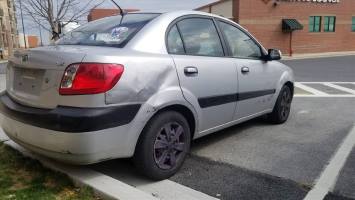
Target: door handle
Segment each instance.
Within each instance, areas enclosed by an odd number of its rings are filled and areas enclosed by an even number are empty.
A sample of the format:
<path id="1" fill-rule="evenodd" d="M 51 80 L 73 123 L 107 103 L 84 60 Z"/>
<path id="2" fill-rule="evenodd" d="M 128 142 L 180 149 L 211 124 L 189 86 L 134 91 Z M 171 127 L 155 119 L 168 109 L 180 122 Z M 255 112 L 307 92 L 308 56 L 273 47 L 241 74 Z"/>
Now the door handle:
<path id="1" fill-rule="evenodd" d="M 185 67 L 184 70 L 185 75 L 197 75 L 198 73 L 198 69 L 196 67 L 190 66 L 189 67 Z"/>
<path id="2" fill-rule="evenodd" d="M 244 74 L 247 73 L 251 72 L 250 71 L 249 67 L 245 67 L 245 66 L 241 68 L 241 72 Z"/>

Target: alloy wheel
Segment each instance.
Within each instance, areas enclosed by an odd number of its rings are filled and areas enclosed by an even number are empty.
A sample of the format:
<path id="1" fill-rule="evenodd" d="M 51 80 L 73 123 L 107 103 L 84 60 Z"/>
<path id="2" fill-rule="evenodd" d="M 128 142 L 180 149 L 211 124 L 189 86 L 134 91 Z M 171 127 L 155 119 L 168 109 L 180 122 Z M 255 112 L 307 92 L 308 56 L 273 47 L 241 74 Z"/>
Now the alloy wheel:
<path id="1" fill-rule="evenodd" d="M 287 89 L 283 91 L 281 101 L 280 107 L 281 105 L 280 114 L 282 119 L 287 119 L 289 115 L 291 107 L 292 97 L 291 93 L 289 89 Z"/>
<path id="2" fill-rule="evenodd" d="M 182 153 L 185 149 L 186 139 L 184 135 L 184 130 L 182 126 L 175 122 L 171 122 L 173 123 L 168 123 L 163 126 L 159 132 L 156 138 L 154 145 L 154 156 L 155 162 L 159 168 L 166 170 L 174 168 L 182 155 Z"/>

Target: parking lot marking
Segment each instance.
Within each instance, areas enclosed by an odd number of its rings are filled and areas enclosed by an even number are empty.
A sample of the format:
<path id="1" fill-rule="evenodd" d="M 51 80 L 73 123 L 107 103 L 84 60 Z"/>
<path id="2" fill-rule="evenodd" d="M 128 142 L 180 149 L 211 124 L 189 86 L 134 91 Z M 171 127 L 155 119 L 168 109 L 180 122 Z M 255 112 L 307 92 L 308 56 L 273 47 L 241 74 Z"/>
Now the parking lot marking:
<path id="1" fill-rule="evenodd" d="M 295 87 L 301 88 L 301 89 L 311 93 L 315 95 L 330 95 L 326 93 L 315 89 L 311 87 L 310 87 L 298 82 L 296 82 L 295 85 Z"/>
<path id="2" fill-rule="evenodd" d="M 321 84 L 326 83 L 341 84 L 355 84 L 355 82 L 298 82 L 296 83 L 309 84 Z"/>
<path id="3" fill-rule="evenodd" d="M 352 87 L 353 84 L 355 87 L 355 82 L 296 82 L 295 85 L 295 97 L 312 97 L 316 98 L 321 97 L 326 97 L 331 98 L 335 97 L 344 98 L 355 98 L 355 91 Z M 314 85 L 318 85 L 320 84 L 326 87 L 331 88 L 340 92 L 339 94 L 330 94 L 321 90 L 318 87 L 317 89 L 312 86 Z M 344 83 L 346 85 L 351 85 L 349 86 L 344 86 Z"/>
<path id="4" fill-rule="evenodd" d="M 351 152 L 355 145 L 355 123 L 351 130 L 339 147 L 339 148 L 317 181 L 315 185 L 311 191 L 307 195 L 303 200 L 320 200 L 324 199 L 327 194 L 333 190 L 337 181 L 339 174 L 344 166 Z"/>
<path id="5" fill-rule="evenodd" d="M 355 95 L 350 95 L 352 94 L 346 95 L 307 95 L 299 94 L 295 94 L 294 97 L 304 97 L 319 98 L 319 97 L 326 98 L 332 98 L 336 97 L 349 98 L 355 98 Z"/>
<path id="6" fill-rule="evenodd" d="M 334 88 L 338 90 L 343 91 L 348 93 L 353 94 L 355 95 L 355 90 L 350 89 L 342 86 L 336 85 L 332 83 L 323 83 L 323 85 Z"/>

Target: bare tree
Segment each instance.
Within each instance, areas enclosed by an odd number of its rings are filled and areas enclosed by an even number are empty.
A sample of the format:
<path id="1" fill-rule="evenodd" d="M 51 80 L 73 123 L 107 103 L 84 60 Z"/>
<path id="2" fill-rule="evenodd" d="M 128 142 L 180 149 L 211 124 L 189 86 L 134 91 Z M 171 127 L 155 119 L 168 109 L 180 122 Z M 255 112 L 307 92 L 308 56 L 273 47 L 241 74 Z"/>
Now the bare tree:
<path id="1" fill-rule="evenodd" d="M 97 7 L 102 4 L 105 0 L 96 1 L 98 0 L 19 0 L 22 4 L 22 8 L 25 15 L 29 16 L 33 21 L 44 29 L 52 33 L 52 39 L 55 40 L 59 39 L 60 27 L 60 22 L 63 27 L 69 23 L 78 21 L 81 18 L 88 14 L 90 10 Z"/>

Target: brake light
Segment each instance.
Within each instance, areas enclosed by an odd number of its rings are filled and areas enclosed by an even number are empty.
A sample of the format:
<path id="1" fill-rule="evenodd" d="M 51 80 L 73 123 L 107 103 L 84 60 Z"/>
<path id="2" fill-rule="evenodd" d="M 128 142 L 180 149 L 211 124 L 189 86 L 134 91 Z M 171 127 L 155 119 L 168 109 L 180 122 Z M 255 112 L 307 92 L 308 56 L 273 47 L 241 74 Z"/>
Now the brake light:
<path id="1" fill-rule="evenodd" d="M 124 71 L 123 65 L 117 64 L 88 63 L 80 63 L 76 64 L 73 64 L 67 67 L 64 73 L 59 90 L 60 95 L 74 95 L 95 94 L 102 93 L 106 92 L 114 87 L 121 77 Z"/>

